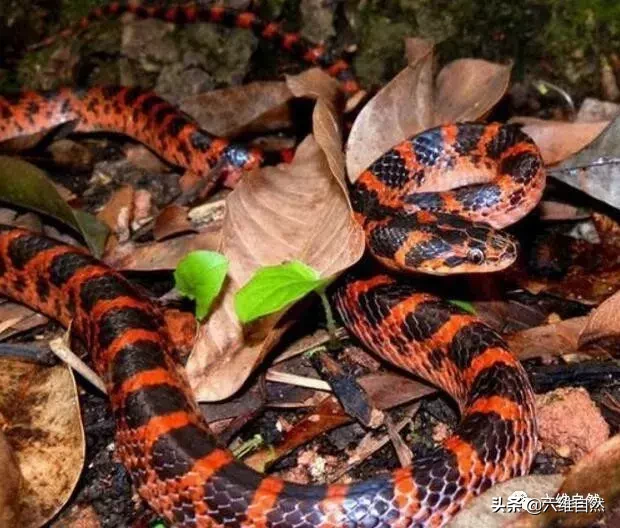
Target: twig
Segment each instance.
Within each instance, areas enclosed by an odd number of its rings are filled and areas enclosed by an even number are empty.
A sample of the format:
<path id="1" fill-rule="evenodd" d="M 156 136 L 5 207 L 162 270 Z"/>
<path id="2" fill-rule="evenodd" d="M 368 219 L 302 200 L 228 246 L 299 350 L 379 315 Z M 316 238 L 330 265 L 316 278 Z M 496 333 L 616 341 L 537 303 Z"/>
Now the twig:
<path id="1" fill-rule="evenodd" d="M 267 381 L 283 383 L 303 387 L 330 392 L 331 392 L 331 386 L 326 382 L 319 379 L 306 377 L 275 370 L 272 368 L 267 370 L 265 377 Z"/>
<path id="2" fill-rule="evenodd" d="M 51 340 L 49 343 L 50 348 L 55 355 L 85 378 L 94 386 L 100 390 L 103 394 L 107 394 L 105 385 L 99 376 L 76 355 L 71 350 L 66 341 L 70 331 L 69 329 L 64 336 Z"/>
<path id="3" fill-rule="evenodd" d="M 329 482 L 334 482 L 340 479 L 352 469 L 361 463 L 374 453 L 383 447 L 390 441 L 391 437 L 389 433 L 384 435 L 379 438 L 375 438 L 372 433 L 368 433 L 361 441 L 351 455 L 343 467 L 329 477 Z M 420 403 L 416 402 L 405 410 L 405 417 L 396 424 L 393 429 L 393 434 L 398 433 L 409 423 L 420 407 Z"/>

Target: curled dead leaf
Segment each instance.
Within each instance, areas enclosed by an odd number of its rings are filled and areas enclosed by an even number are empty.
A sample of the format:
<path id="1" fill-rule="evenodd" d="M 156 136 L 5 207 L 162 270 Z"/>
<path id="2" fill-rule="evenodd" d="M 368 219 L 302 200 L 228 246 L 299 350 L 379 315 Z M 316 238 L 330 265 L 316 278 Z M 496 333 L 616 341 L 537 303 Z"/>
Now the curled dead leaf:
<path id="1" fill-rule="evenodd" d="M 408 39 L 406 43 L 409 65 L 375 95 L 363 109 L 353 125 L 347 145 L 347 168 L 350 181 L 355 181 L 361 172 L 386 151 L 399 142 L 426 129 L 446 123 L 476 120 L 487 114 L 505 93 L 510 79 L 511 65 L 503 65 L 476 59 L 462 59 L 451 62 L 441 70 L 433 85 L 433 47 L 431 42 L 421 39 Z"/>
<path id="2" fill-rule="evenodd" d="M 301 143 L 292 164 L 266 168 L 244 180 L 229 196 L 220 249 L 230 260 L 229 281 L 222 296 L 211 317 L 200 330 L 197 343 L 187 365 L 189 377 L 198 399 L 204 401 L 214 401 L 228 397 L 240 387 L 271 346 L 278 340 L 286 325 L 278 323 L 282 314 L 269 317 L 245 329 L 240 325 L 233 308 L 234 292 L 249 279 L 258 267 L 277 264 L 294 259 L 300 260 L 316 269 L 322 277 L 332 277 L 349 267 L 360 258 L 364 250 L 364 236 L 359 226 L 354 220 L 346 197 L 331 170 L 327 159 L 314 137 L 310 136 Z"/>
<path id="3" fill-rule="evenodd" d="M 365 105 L 354 122 L 347 142 L 346 161 L 348 177 L 352 182 L 376 159 L 395 144 L 411 135 L 430 127 L 433 120 L 432 93 L 432 80 L 433 46 L 431 42 L 418 39 L 412 40 L 407 44 L 410 49 L 416 44 L 408 66 L 387 84 Z"/>
<path id="4" fill-rule="evenodd" d="M 434 125 L 476 120 L 487 114 L 492 108 L 503 96 L 508 87 L 512 65 L 503 65 L 479 59 L 460 59 L 451 62 L 442 68 L 436 79 L 436 89 Z"/>
<path id="5" fill-rule="evenodd" d="M 69 368 L 64 365 L 44 367 L 12 360 L 0 360 L 0 413 L 6 422 L 4 430 L 8 440 L 13 447 L 23 479 L 23 490 L 20 497 L 20 528 L 35 528 L 43 525 L 59 511 L 70 497 L 81 473 L 85 454 L 85 445 L 75 381 Z"/>
<path id="6" fill-rule="evenodd" d="M 608 339 L 612 339 L 620 343 L 620 320 L 617 315 L 620 311 L 620 292 L 617 292 L 598 306 L 589 316 L 578 337 L 578 348 L 584 348 L 593 344 Z"/>

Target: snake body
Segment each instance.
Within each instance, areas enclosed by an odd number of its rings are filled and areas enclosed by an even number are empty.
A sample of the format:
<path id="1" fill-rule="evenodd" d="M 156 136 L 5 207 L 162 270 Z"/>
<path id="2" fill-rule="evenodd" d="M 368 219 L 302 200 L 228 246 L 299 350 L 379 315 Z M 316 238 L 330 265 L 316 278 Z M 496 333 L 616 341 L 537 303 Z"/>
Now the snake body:
<path id="1" fill-rule="evenodd" d="M 527 473 L 535 453 L 537 438 L 532 389 L 523 370 L 500 336 L 476 317 L 415 287 L 412 283 L 385 275 L 347 280 L 332 297 L 347 328 L 372 351 L 400 367 L 421 376 L 447 392 L 458 404 L 463 418 L 453 434 L 423 458 L 415 459 L 412 465 L 353 484 L 302 486 L 253 472 L 216 443 L 195 401 L 159 308 L 118 273 L 79 249 L 15 227 L 1 226 L 0 231 L 0 292 L 68 325 L 86 343 L 96 369 L 106 383 L 117 427 L 116 448 L 138 491 L 153 509 L 178 527 L 367 528 L 442 526 L 474 496 L 497 482 Z M 374 257 L 392 269 L 437 274 L 491 271 L 508 266 L 516 256 L 516 245 L 510 236 L 494 230 L 519 220 L 539 201 L 545 179 L 540 154 L 532 141 L 513 125 L 462 124 L 439 127 L 410 138 L 386 152 L 363 173 L 350 191 L 355 215 L 366 231 L 368 248 Z M 14 100 L 0 99 L 0 139 L 56 125 L 55 116 L 69 113 L 86 129 L 114 127 L 145 142 L 168 160 L 200 169 L 200 158 L 193 158 L 192 136 L 202 133 L 190 120 L 159 99 L 138 90 L 94 88 L 87 92 L 61 91 L 50 95 L 29 93 Z M 205 139 L 202 162 L 212 166 L 224 158 L 241 166 L 251 158 L 229 154 L 228 144 Z M 249 16 L 242 23 L 214 7 L 209 12 L 240 27 L 253 26 Z M 191 20 L 190 12 L 169 8 L 164 18 Z M 115 3 L 102 11 L 119 12 Z M 280 41 L 300 42 L 284 35 Z"/>

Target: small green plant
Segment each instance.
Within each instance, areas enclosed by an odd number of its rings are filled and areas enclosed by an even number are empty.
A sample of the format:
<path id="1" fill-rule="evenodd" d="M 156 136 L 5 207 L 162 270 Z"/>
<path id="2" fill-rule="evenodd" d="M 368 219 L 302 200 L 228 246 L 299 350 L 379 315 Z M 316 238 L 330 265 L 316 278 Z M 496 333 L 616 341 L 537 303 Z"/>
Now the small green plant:
<path id="1" fill-rule="evenodd" d="M 469 301 L 455 300 L 449 300 L 450 303 L 460 308 L 466 312 L 472 314 L 472 315 L 476 315 L 476 310 L 472 303 L 468 302 Z"/>
<path id="2" fill-rule="evenodd" d="M 292 261 L 280 265 L 263 267 L 256 271 L 253 277 L 235 294 L 235 309 L 239 320 L 243 323 L 248 323 L 260 317 L 274 313 L 293 303 L 313 291 L 320 293 L 328 283 L 328 279 L 321 278 L 316 270 L 299 261 Z"/>
<path id="3" fill-rule="evenodd" d="M 174 275 L 176 288 L 184 295 L 196 301 L 196 316 L 200 321 L 208 314 L 213 302 L 221 291 L 228 269 L 229 262 L 225 256 L 217 252 L 207 251 L 192 251 L 180 261 L 175 271 Z"/>

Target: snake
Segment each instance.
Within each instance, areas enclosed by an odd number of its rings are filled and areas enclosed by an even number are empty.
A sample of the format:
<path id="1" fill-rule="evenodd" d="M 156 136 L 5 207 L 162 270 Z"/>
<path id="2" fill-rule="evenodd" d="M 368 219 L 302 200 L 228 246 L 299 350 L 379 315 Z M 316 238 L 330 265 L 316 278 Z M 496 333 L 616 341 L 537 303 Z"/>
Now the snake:
<path id="1" fill-rule="evenodd" d="M 407 139 L 386 151 L 363 172 L 349 190 L 354 215 L 365 231 L 367 251 L 384 266 L 400 274 L 382 273 L 365 277 L 350 275 L 333 291 L 332 300 L 347 329 L 375 354 L 441 388 L 457 403 L 462 418 L 450 436 L 410 465 L 352 484 L 300 485 L 251 470 L 216 441 L 198 407 L 159 306 L 120 274 L 81 249 L 15 226 L 0 226 L 0 292 L 68 326 L 86 344 L 95 368 L 106 384 L 116 425 L 116 453 L 127 469 L 140 496 L 160 515 L 176 527 L 339 528 L 442 527 L 475 496 L 495 483 L 528 473 L 537 448 L 537 433 L 534 394 L 526 374 L 502 337 L 476 316 L 424 290 L 402 273 L 445 275 L 492 272 L 511 266 L 517 255 L 517 242 L 502 229 L 528 214 L 540 200 L 545 184 L 545 170 L 536 144 L 516 125 L 464 123 L 435 127 Z M 261 163 L 262 153 L 210 136 L 185 115 L 152 93 L 132 88 L 95 87 L 85 91 L 31 92 L 0 100 L 0 139 L 33 133 L 70 119 L 77 121 L 78 131 L 101 129 L 124 132 L 142 141 L 170 162 L 197 172 L 224 162 L 237 169 Z M 263 35 L 275 35 L 284 46 L 296 46 L 321 66 L 327 62 L 317 50 L 250 15 L 221 8 L 204 8 L 209 16 L 199 17 L 197 8 L 124 8 L 112 3 L 78 24 L 81 28 L 100 15 L 129 10 L 137 14 L 187 22 L 201 18 L 252 29 Z M 342 76 L 346 87 L 352 88 L 351 69 L 339 66 L 330 73 Z"/>

